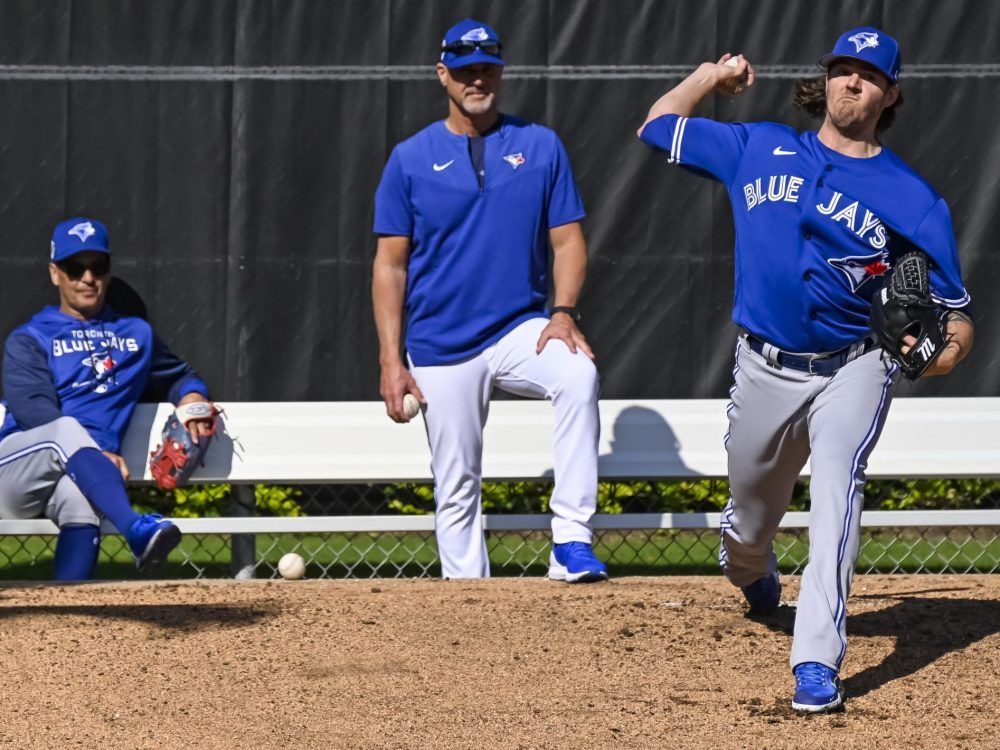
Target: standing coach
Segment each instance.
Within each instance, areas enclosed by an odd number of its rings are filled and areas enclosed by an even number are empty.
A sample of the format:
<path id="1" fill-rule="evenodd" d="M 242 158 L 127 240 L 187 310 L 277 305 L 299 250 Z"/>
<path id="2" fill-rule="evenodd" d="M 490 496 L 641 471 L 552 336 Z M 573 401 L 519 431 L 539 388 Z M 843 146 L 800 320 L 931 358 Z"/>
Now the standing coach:
<path id="1" fill-rule="evenodd" d="M 577 300 L 586 275 L 587 253 L 580 223 L 585 214 L 564 147 L 550 129 L 499 113 L 497 103 L 504 63 L 500 38 L 489 25 L 467 18 L 446 31 L 436 72 L 449 100 L 449 115 L 396 146 L 387 162 L 376 194 L 374 231 L 379 235 L 373 273 L 373 303 L 380 348 L 381 391 L 390 419 L 408 422 L 402 398 L 410 392 L 421 401 L 432 458 L 436 504 L 436 533 L 444 578 L 488 577 L 489 563 L 481 522 L 482 436 L 494 387 L 522 396 L 552 400 L 555 408 L 554 486 L 551 498 L 553 544 L 548 577 L 573 583 L 606 579 L 606 566 L 593 555 L 591 519 L 597 505 L 598 379 L 592 352 L 578 326 Z M 554 306 L 547 308 L 549 287 L 554 287 Z"/>

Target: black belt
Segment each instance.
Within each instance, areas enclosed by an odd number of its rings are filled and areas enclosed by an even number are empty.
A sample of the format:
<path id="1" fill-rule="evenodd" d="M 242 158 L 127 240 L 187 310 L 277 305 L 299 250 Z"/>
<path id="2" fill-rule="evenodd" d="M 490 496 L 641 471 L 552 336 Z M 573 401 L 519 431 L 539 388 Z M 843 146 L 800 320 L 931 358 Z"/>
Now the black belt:
<path id="1" fill-rule="evenodd" d="M 791 369 L 822 376 L 831 376 L 850 361 L 876 348 L 876 342 L 870 337 L 832 353 L 822 355 L 802 354 L 793 354 L 783 351 L 748 332 L 744 336 L 751 350 L 764 356 L 770 366 L 787 367 Z M 769 349 L 770 353 L 765 353 L 765 349 Z"/>

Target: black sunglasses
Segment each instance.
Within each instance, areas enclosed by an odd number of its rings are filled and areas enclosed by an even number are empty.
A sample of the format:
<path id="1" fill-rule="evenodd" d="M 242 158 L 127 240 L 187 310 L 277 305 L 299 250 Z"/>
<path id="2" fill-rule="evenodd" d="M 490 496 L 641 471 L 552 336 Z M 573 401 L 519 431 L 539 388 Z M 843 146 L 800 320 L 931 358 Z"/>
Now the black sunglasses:
<path id="1" fill-rule="evenodd" d="M 473 41 L 461 40 L 442 46 L 442 52 L 451 53 L 458 57 L 466 56 L 473 53 L 478 48 L 488 55 L 500 57 L 502 52 L 503 47 L 502 43 L 497 40 L 489 40 Z"/>
<path id="2" fill-rule="evenodd" d="M 103 254 L 87 262 L 71 258 L 58 262 L 57 265 L 70 279 L 75 281 L 80 279 L 89 270 L 94 277 L 98 277 L 103 276 L 109 273 L 111 268 L 111 259 L 109 255 Z"/>

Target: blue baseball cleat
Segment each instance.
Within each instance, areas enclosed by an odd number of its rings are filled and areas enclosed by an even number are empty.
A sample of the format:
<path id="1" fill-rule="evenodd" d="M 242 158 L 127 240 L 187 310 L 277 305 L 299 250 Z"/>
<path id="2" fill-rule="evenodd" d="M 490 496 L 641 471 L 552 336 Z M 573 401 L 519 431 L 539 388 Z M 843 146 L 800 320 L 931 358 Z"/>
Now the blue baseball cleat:
<path id="1" fill-rule="evenodd" d="M 804 662 L 795 666 L 793 670 L 796 681 L 796 689 L 792 702 L 792 708 L 797 711 L 813 713 L 828 712 L 841 707 L 843 703 L 842 683 L 838 677 L 836 671 L 822 664 L 814 662 Z"/>
<path id="2" fill-rule="evenodd" d="M 171 550 L 177 546 L 181 539 L 181 533 L 179 529 L 173 522 L 166 520 L 159 514 L 147 514 L 139 517 L 132 524 L 126 537 L 139 571 L 144 571 L 164 561 Z"/>
<path id="3" fill-rule="evenodd" d="M 772 572 L 748 585 L 740 588 L 750 606 L 749 615 L 769 615 L 775 612 L 780 604 L 781 586 L 777 570 Z"/>
<path id="4" fill-rule="evenodd" d="M 592 582 L 606 580 L 608 576 L 607 567 L 594 554 L 590 545 L 582 542 L 568 542 L 559 544 L 553 544 L 550 556 L 550 566 L 548 574 L 549 579 L 564 581 L 569 583 Z"/>

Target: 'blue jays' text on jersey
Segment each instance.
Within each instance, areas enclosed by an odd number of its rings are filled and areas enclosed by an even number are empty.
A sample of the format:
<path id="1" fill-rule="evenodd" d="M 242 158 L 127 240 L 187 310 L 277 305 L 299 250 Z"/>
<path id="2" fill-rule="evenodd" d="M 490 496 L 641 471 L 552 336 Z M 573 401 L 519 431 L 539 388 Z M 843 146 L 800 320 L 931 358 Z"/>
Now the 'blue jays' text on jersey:
<path id="1" fill-rule="evenodd" d="M 813 131 L 801 134 L 779 123 L 721 123 L 706 119 L 665 115 L 647 124 L 640 137 L 649 145 L 669 152 L 669 161 L 721 181 L 728 190 L 736 226 L 734 322 L 789 353 L 836 351 L 869 333 L 870 301 L 899 255 L 916 247 L 932 258 L 931 287 L 936 302 L 957 310 L 971 301 L 962 283 L 950 213 L 942 197 L 886 147 L 873 158 L 850 158 L 824 146 Z"/>
<path id="2" fill-rule="evenodd" d="M 478 354 L 526 319 L 544 316 L 549 284 L 549 229 L 582 219 L 585 215 L 565 150 L 553 130 L 504 115 L 497 129 L 485 136 L 485 181 L 481 190 L 473 168 L 467 136 L 451 134 L 443 122 L 436 122 L 395 147 L 387 163 L 375 199 L 375 233 L 411 237 L 405 307 L 407 319 L 406 348 L 413 363 L 420 366 L 454 363 Z"/>
<path id="3" fill-rule="evenodd" d="M 10 434 L 42 425 L 62 416 L 75 417 L 102 449 L 117 453 L 135 406 L 144 395 L 152 401 L 167 398 L 175 403 L 187 393 L 196 392 L 208 397 L 207 387 L 191 368 L 167 349 L 144 319 L 119 315 L 107 307 L 96 319 L 83 321 L 62 312 L 57 307 L 48 306 L 10 334 L 4 346 L 3 373 L 4 402 L 8 410 L 0 432 L 0 440 Z"/>

